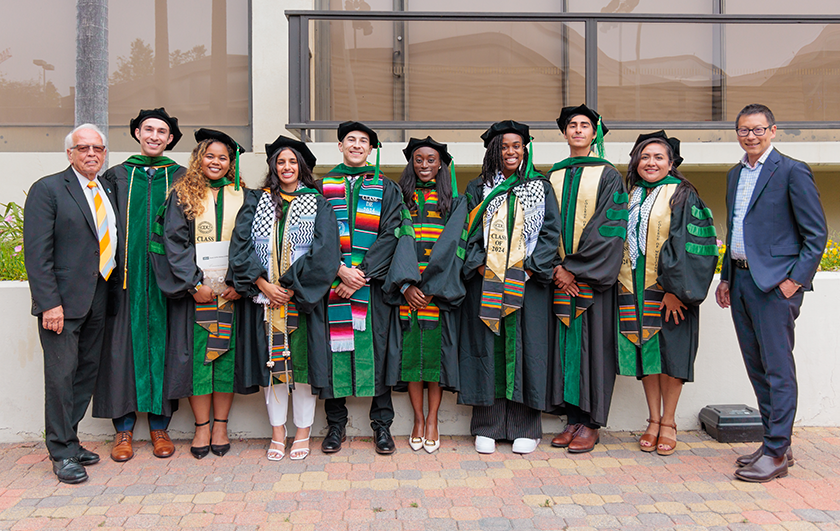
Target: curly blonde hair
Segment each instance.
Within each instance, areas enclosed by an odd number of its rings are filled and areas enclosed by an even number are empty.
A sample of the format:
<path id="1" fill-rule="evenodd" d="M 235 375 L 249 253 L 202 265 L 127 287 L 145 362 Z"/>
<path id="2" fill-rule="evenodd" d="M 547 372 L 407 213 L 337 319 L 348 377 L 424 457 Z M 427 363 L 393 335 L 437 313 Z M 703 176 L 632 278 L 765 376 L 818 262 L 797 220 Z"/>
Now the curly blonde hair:
<path id="1" fill-rule="evenodd" d="M 201 169 L 201 162 L 206 153 L 209 146 L 214 143 L 219 143 L 226 147 L 229 155 L 230 165 L 225 177 L 233 181 L 235 177 L 236 167 L 236 160 L 235 153 L 226 144 L 213 139 L 207 139 L 198 143 L 191 154 L 186 174 L 173 185 L 172 191 L 178 194 L 178 204 L 183 207 L 185 217 L 189 220 L 193 220 L 204 212 L 203 201 L 209 188 L 208 181 Z M 240 178 L 240 186 L 246 186 Z"/>

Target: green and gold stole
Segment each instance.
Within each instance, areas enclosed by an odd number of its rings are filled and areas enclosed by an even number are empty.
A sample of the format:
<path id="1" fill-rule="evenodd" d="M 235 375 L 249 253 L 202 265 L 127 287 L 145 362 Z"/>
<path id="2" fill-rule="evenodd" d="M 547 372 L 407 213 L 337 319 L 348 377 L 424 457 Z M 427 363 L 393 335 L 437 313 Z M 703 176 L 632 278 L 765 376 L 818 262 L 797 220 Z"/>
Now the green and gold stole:
<path id="1" fill-rule="evenodd" d="M 637 219 L 630 221 L 636 233 L 629 235 L 625 243 L 623 260 L 618 279 L 619 283 L 618 308 L 620 337 L 618 362 L 620 374 L 637 375 L 637 347 L 641 348 L 642 365 L 644 374 L 653 374 L 661 372 L 661 359 L 658 340 L 653 341 L 662 326 L 662 314 L 660 308 L 665 293 L 661 285 L 657 283 L 659 259 L 661 250 L 670 234 L 671 212 L 670 202 L 680 182 L 677 178 L 669 176 L 655 183 L 640 180 L 630 195 L 639 195 L 638 202 L 631 210 L 630 216 Z M 645 229 L 646 236 L 644 254 L 639 248 L 635 269 L 632 265 L 630 245 L 638 245 L 640 232 Z M 645 200 L 653 193 L 657 194 L 648 210 L 645 206 Z"/>
<path id="2" fill-rule="evenodd" d="M 483 230 L 485 223 L 489 225 L 488 236 L 485 244 L 487 256 L 483 281 L 479 317 L 496 335 L 500 335 L 500 323 L 503 318 L 513 313 L 522 306 L 526 276 L 524 265 L 526 250 L 524 236 L 524 212 L 519 200 L 511 191 L 519 182 L 519 176 L 515 173 L 494 188 L 470 214 L 470 236 L 477 230 Z M 486 221 L 488 206 L 501 196 L 504 197 Z"/>
<path id="3" fill-rule="evenodd" d="M 571 157 L 554 165 L 549 173 L 549 178 L 559 204 L 562 224 L 558 252 L 561 258 L 577 252 L 582 234 L 594 215 L 596 210 L 601 179 L 606 166 L 612 166 L 609 161 L 591 155 L 587 157 Z M 593 303 L 593 290 L 587 283 L 578 281 L 579 295 L 572 297 L 554 287 L 553 311 L 561 323 L 558 340 L 564 379 L 564 401 L 574 405 L 580 405 L 580 376 L 582 333 L 582 315 Z"/>
<path id="4" fill-rule="evenodd" d="M 206 192 L 203 201 L 203 212 L 195 218 L 195 228 L 194 243 L 196 244 L 230 240 L 234 227 L 237 214 L 244 201 L 243 189 L 236 190 L 234 184 L 226 178 L 208 182 L 211 188 L 220 188 L 217 198 L 218 207 L 214 201 L 212 193 Z M 197 324 L 209 332 L 204 363 L 209 364 L 229 350 L 232 330 L 234 303 L 218 295 L 209 303 L 196 303 L 195 317 Z"/>

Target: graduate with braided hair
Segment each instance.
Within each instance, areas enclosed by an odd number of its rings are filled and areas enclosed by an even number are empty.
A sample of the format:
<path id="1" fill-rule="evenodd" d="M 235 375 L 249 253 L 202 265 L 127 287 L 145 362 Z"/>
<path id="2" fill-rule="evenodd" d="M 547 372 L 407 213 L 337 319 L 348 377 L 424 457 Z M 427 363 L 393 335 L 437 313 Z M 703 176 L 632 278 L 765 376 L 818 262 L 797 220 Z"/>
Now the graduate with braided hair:
<path id="1" fill-rule="evenodd" d="M 525 454 L 535 451 L 542 435 L 541 414 L 547 399 L 547 370 L 552 344 L 546 331 L 550 326 L 552 264 L 556 252 L 559 229 L 557 202 L 549 182 L 533 170 L 527 148 L 530 138 L 528 125 L 509 120 L 493 124 L 482 136 L 486 150 L 480 176 L 469 183 L 465 194 L 470 211 L 464 270 L 466 297 L 462 306 L 459 338 L 460 372 L 459 403 L 473 406 L 471 430 L 478 453 L 494 453 L 497 440 L 513 440 L 513 452 Z"/>

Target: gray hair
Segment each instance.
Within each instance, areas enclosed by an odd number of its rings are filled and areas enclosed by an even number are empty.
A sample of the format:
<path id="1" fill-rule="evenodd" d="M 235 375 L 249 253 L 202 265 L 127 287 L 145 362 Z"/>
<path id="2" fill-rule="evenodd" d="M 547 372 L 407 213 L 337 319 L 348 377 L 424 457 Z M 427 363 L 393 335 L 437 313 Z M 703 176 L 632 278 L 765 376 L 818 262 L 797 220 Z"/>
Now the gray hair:
<path id="1" fill-rule="evenodd" d="M 73 135 L 81 130 L 88 129 L 93 131 L 97 133 L 100 137 L 102 143 L 107 149 L 107 139 L 105 135 L 96 125 L 90 123 L 86 123 L 78 126 L 73 129 L 65 138 L 64 145 L 66 150 L 73 147 Z"/>

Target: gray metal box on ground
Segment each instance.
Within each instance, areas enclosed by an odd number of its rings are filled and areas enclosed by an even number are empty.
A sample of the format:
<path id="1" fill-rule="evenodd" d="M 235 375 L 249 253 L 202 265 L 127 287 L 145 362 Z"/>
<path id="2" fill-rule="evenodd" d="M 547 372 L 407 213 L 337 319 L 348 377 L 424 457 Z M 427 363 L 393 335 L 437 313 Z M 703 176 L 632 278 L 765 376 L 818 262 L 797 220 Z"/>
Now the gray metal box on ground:
<path id="1" fill-rule="evenodd" d="M 703 408 L 698 415 L 702 429 L 718 441 L 723 443 L 740 442 L 762 442 L 764 432 L 759 411 L 744 404 L 731 404 L 727 405 L 710 405 Z"/>

